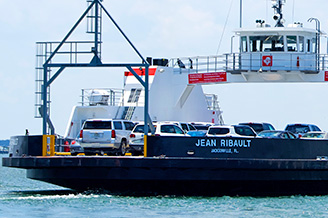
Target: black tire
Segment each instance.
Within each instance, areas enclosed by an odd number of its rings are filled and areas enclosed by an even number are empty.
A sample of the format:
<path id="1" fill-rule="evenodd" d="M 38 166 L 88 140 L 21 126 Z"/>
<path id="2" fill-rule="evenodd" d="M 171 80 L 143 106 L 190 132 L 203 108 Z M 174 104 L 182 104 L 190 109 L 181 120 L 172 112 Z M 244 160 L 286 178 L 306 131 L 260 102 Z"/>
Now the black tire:
<path id="1" fill-rule="evenodd" d="M 120 151 L 119 153 L 124 156 L 127 151 L 127 144 L 126 140 L 122 140 L 121 142 Z"/>

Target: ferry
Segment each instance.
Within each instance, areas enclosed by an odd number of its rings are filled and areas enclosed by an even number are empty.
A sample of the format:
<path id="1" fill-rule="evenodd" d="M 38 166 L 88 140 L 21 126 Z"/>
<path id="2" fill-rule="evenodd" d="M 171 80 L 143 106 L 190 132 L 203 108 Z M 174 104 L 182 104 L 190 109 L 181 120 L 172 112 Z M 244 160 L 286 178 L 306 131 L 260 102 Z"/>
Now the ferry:
<path id="1" fill-rule="evenodd" d="M 40 69 L 44 76 L 40 86 L 41 102 L 39 110 L 43 120 L 43 135 L 35 136 L 11 136 L 9 157 L 3 158 L 3 166 L 27 169 L 27 177 L 38 180 L 77 190 L 104 189 L 116 194 L 139 195 L 175 195 L 206 196 L 239 195 L 260 195 L 269 196 L 303 194 L 312 195 L 328 194 L 328 140 L 294 139 L 277 139 L 233 137 L 176 137 L 172 136 L 162 137 L 152 135 L 147 136 L 149 126 L 145 125 L 144 156 L 66 156 L 62 153 L 55 151 L 56 138 L 55 131 L 49 116 L 48 88 L 66 67 L 111 67 L 124 66 L 128 69 L 125 73 L 126 85 L 122 91 L 98 89 L 84 90 L 82 105 L 73 108 L 64 138 L 71 139 L 76 138 L 83 121 L 90 118 L 115 118 L 145 121 L 151 125 L 151 121 L 172 120 L 209 122 L 223 124 L 222 113 L 214 95 L 210 95 L 211 103 L 207 103 L 207 98 L 200 85 L 209 84 L 243 82 L 328 82 L 327 54 L 320 54 L 320 38 L 323 33 L 320 29 L 319 19 L 311 19 L 317 23 L 316 29 L 306 29 L 300 22 L 285 26 L 283 22 L 282 8 L 285 0 L 272 0 L 276 24 L 273 28 L 261 20 L 256 20 L 256 28 L 239 28 L 234 33 L 240 39 L 239 52 L 216 56 L 176 58 L 143 58 L 130 41 L 131 46 L 141 56 L 142 64 L 104 64 L 100 57 L 99 28 L 93 29 L 95 40 L 91 55 L 93 55 L 90 63 L 54 63 L 53 58 L 67 39 L 69 34 L 47 58 Z M 96 24 L 100 21 L 98 13 L 101 9 L 115 24 L 124 37 L 128 39 L 103 6 L 100 0 L 92 0 L 87 10 L 77 23 L 91 10 L 94 9 L 93 19 Z M 48 69 L 55 66 L 59 69 L 52 77 L 47 78 Z"/>

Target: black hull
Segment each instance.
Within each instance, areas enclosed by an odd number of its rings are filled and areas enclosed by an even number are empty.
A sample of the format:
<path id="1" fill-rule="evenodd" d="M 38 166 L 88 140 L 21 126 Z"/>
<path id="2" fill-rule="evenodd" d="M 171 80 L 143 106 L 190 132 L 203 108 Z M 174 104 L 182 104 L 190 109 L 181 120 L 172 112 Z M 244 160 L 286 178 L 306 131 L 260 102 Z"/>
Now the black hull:
<path id="1" fill-rule="evenodd" d="M 206 196 L 210 197 L 215 196 L 280 196 L 303 195 L 328 195 L 328 181 L 246 181 L 181 181 L 159 180 L 112 180 L 100 179 L 96 180 L 92 179 L 65 179 L 61 180 L 57 179 L 40 179 L 42 181 L 69 188 L 79 191 L 104 191 L 112 194 L 132 196 L 156 196 L 160 195 L 189 196 Z M 40 173 L 40 171 L 36 171 L 35 172 Z"/>
<path id="2" fill-rule="evenodd" d="M 6 166 L 19 166 L 27 169 L 27 177 L 80 191 L 104 189 L 114 194 L 131 195 L 174 195 L 197 196 L 219 196 L 228 195 L 233 196 L 237 195 L 258 196 L 305 195 L 328 195 L 328 160 L 270 160 L 248 159 L 211 159 L 189 158 L 163 158 L 103 157 L 60 157 L 46 158 L 30 157 L 28 158 L 4 158 L 2 163 Z"/>
<path id="3" fill-rule="evenodd" d="M 147 151 L 148 157 L 140 157 L 124 156 L 120 157 L 100 156 L 77 156 L 73 157 L 49 156 L 40 156 L 42 152 L 42 137 L 25 137 L 13 137 L 11 150 L 16 152 L 8 154 L 12 157 L 3 158 L 3 166 L 27 169 L 27 177 L 80 191 L 104 189 L 112 193 L 130 195 L 177 195 L 200 196 L 244 195 L 253 196 L 307 195 L 328 195 L 328 140 L 294 140 L 247 138 L 181 137 L 149 137 Z"/>

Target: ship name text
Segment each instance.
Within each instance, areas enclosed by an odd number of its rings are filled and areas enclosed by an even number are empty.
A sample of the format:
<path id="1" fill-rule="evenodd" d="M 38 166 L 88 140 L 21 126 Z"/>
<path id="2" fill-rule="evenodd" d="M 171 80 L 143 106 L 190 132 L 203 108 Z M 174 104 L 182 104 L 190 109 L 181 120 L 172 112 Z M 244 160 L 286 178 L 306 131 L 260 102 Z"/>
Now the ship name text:
<path id="1" fill-rule="evenodd" d="M 232 147 L 239 148 L 243 148 L 241 147 L 248 148 L 251 146 L 251 140 L 241 139 L 219 139 L 221 140 L 213 139 L 198 139 L 196 143 L 195 142 L 196 147 L 223 147 L 223 148 L 227 147 L 232 148 Z M 219 144 L 218 142 L 219 140 Z"/>

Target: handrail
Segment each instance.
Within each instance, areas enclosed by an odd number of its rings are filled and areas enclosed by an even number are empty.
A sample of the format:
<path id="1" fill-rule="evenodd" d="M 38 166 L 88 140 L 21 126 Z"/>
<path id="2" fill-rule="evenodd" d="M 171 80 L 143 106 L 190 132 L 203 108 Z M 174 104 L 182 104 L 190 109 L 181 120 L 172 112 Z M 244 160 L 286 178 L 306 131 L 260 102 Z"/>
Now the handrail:
<path id="1" fill-rule="evenodd" d="M 262 70 L 262 57 L 269 55 L 273 57 L 273 66 L 265 69 L 266 70 L 274 70 L 297 71 L 310 71 L 317 72 L 321 70 L 328 70 L 328 55 L 326 54 L 319 55 L 319 64 L 317 64 L 318 58 L 316 54 L 298 53 L 280 53 L 276 52 L 268 53 L 247 52 L 245 53 L 232 53 L 214 56 L 204 56 L 188 57 L 174 58 L 170 59 L 168 66 L 184 70 L 180 72 L 193 73 L 202 73 L 226 71 L 230 72 L 243 71 L 255 71 Z"/>
<path id="2" fill-rule="evenodd" d="M 93 103 L 91 102 L 92 92 L 95 91 L 104 91 L 108 93 L 107 99 L 105 100 L 108 100 L 103 102 L 99 102 L 96 104 L 101 104 L 115 106 L 123 106 L 124 104 L 123 89 L 107 88 L 95 88 L 91 89 L 82 89 L 81 100 L 81 102 L 78 102 L 83 106 L 88 105 L 92 105 Z"/>

